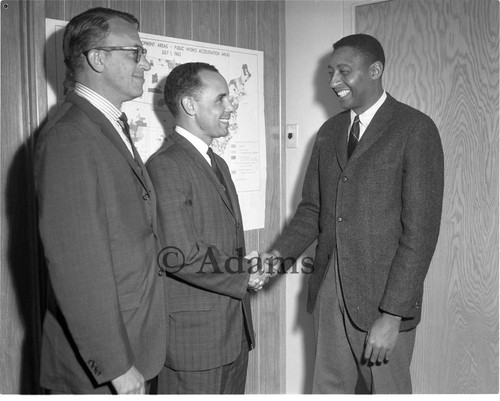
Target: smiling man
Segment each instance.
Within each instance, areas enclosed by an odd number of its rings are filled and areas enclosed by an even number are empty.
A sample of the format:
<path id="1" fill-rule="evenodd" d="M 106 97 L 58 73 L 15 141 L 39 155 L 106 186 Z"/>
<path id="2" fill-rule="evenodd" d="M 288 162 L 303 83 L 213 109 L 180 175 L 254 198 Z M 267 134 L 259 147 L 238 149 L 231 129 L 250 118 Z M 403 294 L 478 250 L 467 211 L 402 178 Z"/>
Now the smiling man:
<path id="1" fill-rule="evenodd" d="M 204 63 L 186 63 L 176 67 L 168 75 L 165 86 L 165 101 L 175 120 L 175 131 L 163 146 L 152 156 L 147 165 L 158 196 L 158 210 L 164 251 L 160 260 L 165 272 L 164 276 L 166 315 L 168 331 L 165 367 L 159 375 L 158 392 L 173 394 L 244 394 L 249 350 L 254 347 L 254 339 L 248 289 L 258 289 L 267 277 L 250 273 L 251 262 L 243 258 L 245 251 L 242 218 L 237 195 L 228 167 L 222 158 L 214 154 L 209 146 L 214 138 L 228 136 L 229 121 L 234 109 L 230 102 L 227 83 L 215 67 Z"/>
<path id="2" fill-rule="evenodd" d="M 156 256 L 159 250 L 159 241 L 156 229 L 156 213 L 155 194 L 145 167 L 130 138 L 125 115 L 120 110 L 122 103 L 142 95 L 145 71 L 150 69 L 138 32 L 138 20 L 130 14 L 106 8 L 94 8 L 76 16 L 66 25 L 63 42 L 69 92 L 65 102 L 37 139 L 35 158 L 35 176 L 38 200 L 40 237 L 42 241 L 51 284 L 48 293 L 48 305 L 43 326 L 41 365 L 41 385 L 52 393 L 90 394 L 95 393 L 145 393 L 148 387 L 148 380 L 154 378 L 161 369 L 165 353 L 164 335 L 163 288 L 156 270 Z"/>
<path id="3" fill-rule="evenodd" d="M 439 232 L 443 190 L 443 151 L 437 127 L 428 116 L 396 100 L 383 90 L 382 81 L 385 64 L 384 50 L 378 40 L 369 35 L 355 34 L 344 38 L 334 44 L 329 66 L 330 85 L 345 111 L 326 121 L 318 133 L 304 181 L 302 198 L 294 217 L 272 248 L 271 254 L 262 254 L 261 258 L 280 257 L 297 259 L 314 240 L 318 240 L 314 264 L 314 271 L 309 280 L 308 311 L 314 314 L 317 340 L 313 389 L 314 393 L 411 393 L 410 365 L 414 344 L 416 327 L 420 321 L 424 280 L 435 248 Z"/>

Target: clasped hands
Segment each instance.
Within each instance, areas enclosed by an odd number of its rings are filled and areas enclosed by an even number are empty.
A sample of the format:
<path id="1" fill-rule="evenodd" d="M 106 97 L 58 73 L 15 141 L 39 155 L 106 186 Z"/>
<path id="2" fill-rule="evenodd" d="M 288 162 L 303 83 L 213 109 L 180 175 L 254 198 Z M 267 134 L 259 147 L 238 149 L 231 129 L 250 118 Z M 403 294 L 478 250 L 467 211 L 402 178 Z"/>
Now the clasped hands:
<path id="1" fill-rule="evenodd" d="M 277 275 L 279 267 L 279 260 L 281 256 L 278 251 L 256 253 L 258 251 L 253 251 L 245 258 L 253 260 L 258 257 L 258 261 L 257 266 L 251 265 L 254 267 L 249 277 L 248 289 L 255 291 L 260 291 L 269 280 L 269 278 Z"/>

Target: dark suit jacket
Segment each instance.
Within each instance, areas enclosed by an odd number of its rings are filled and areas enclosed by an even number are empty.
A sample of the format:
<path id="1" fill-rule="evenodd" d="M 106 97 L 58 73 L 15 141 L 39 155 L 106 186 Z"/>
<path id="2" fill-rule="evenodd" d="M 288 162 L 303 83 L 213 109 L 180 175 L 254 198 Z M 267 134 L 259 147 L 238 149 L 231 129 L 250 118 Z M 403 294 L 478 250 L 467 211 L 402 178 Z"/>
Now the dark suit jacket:
<path id="1" fill-rule="evenodd" d="M 420 322 L 423 284 L 437 241 L 440 223 L 443 191 L 443 151 L 437 128 L 429 117 L 414 109 L 397 101 L 389 95 L 375 115 L 351 157 L 347 161 L 347 134 L 350 121 L 349 111 L 338 114 L 326 122 L 319 131 L 305 177 L 301 202 L 292 221 L 274 246 L 284 256 L 298 257 L 314 240 L 318 239 L 313 272 L 309 279 L 308 311 L 312 312 L 330 261 L 337 251 L 339 270 L 347 309 L 354 323 L 363 330 L 368 330 L 383 311 L 403 317 L 400 330 L 412 329 Z"/>
<path id="2" fill-rule="evenodd" d="M 75 94 L 70 94 L 56 116 L 43 131 L 37 141 L 35 159 L 35 175 L 38 200 L 40 233 L 52 288 L 43 328 L 41 371 L 41 386 L 60 392 L 90 393 L 93 387 L 107 382 L 124 373 L 133 365 L 149 380 L 161 370 L 165 353 L 165 331 L 162 282 L 157 274 L 156 259 L 159 249 L 159 242 L 156 232 L 155 192 L 142 161 L 142 174 L 116 130 L 103 114 L 83 98 Z"/>
<path id="3" fill-rule="evenodd" d="M 253 340 L 253 332 L 247 287 L 249 278 L 245 262 L 239 269 L 237 257 L 245 255 L 244 236 L 238 197 L 227 166 L 223 160 L 217 156 L 228 188 L 227 197 L 211 167 L 195 147 L 175 131 L 169 141 L 151 157 L 147 166 L 157 193 L 159 221 L 165 251 L 159 257 L 167 274 L 164 279 L 168 333 L 166 366 L 174 370 L 197 371 L 215 368 L 235 361 L 239 354 L 245 325 Z"/>

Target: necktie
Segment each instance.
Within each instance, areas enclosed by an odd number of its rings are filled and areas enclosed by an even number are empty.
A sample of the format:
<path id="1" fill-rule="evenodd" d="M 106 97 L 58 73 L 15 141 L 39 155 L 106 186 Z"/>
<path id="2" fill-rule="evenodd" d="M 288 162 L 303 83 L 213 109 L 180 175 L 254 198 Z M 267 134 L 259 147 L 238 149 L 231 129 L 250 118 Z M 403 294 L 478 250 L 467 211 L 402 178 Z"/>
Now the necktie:
<path id="1" fill-rule="evenodd" d="M 133 144 L 130 133 L 130 128 L 129 126 L 127 117 L 125 113 L 122 113 L 119 118 L 119 124 L 121 125 L 123 132 L 129 141 L 132 146 Z"/>
<path id="2" fill-rule="evenodd" d="M 211 162 L 212 168 L 218 179 L 225 193 L 226 189 L 226 184 L 223 176 L 220 170 L 214 153 L 212 149 L 212 148 L 209 147 L 207 153 L 210 158 Z"/>
<path id="3" fill-rule="evenodd" d="M 142 175 L 143 174 L 141 165 L 138 161 L 138 160 L 142 160 L 135 147 L 130 134 L 130 128 L 129 126 L 127 117 L 125 113 L 122 113 L 120 117 L 119 118 L 119 123 L 122 128 L 122 130 L 125 135 L 130 143 L 132 150 L 133 156 L 140 171 Z"/>
<path id="4" fill-rule="evenodd" d="M 349 133 L 348 144 L 348 158 L 350 158 L 359 141 L 359 117 L 357 114 L 352 125 Z"/>

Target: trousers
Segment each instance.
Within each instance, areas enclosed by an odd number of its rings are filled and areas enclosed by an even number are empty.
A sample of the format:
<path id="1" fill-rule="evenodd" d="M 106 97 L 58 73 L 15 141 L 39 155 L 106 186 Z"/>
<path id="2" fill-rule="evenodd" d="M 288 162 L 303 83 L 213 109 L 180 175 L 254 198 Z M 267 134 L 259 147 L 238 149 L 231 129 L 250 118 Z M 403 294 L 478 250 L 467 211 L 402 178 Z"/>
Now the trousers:
<path id="1" fill-rule="evenodd" d="M 399 333 L 398 340 L 390 360 L 386 363 L 371 365 L 363 361 L 364 345 L 367 333 L 354 325 L 345 307 L 342 288 L 336 258 L 332 258 L 318 298 L 314 313 L 316 340 L 316 349 L 315 368 L 313 380 L 313 393 L 318 394 L 412 394 L 410 366 L 415 340 L 415 329 Z"/>

